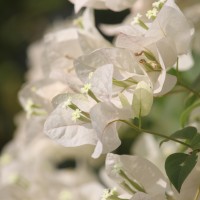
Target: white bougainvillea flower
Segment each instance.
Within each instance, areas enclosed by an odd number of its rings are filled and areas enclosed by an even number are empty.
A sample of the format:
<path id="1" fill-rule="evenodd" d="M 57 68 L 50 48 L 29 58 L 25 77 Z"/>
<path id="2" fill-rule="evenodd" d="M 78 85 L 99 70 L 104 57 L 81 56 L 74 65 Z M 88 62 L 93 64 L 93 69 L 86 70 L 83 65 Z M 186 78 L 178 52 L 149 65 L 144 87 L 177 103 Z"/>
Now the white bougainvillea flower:
<path id="1" fill-rule="evenodd" d="M 46 121 L 44 125 L 44 132 L 52 139 L 66 147 L 72 147 L 79 146 L 87 144 L 94 145 L 97 143 L 97 138 L 95 130 L 93 128 L 88 114 L 94 103 L 93 101 L 88 99 L 85 95 L 80 94 L 63 94 L 55 98 L 54 101 L 57 106 L 53 112 L 49 116 Z M 71 103 L 69 105 L 69 98 L 71 99 Z M 68 102 L 68 104 L 65 103 Z"/>
<path id="2" fill-rule="evenodd" d="M 45 76 L 58 80 L 58 79 L 64 81 L 69 85 L 75 86 L 76 85 L 78 86 L 80 83 L 75 74 L 73 64 L 73 60 L 86 53 L 90 53 L 90 52 L 103 46 L 104 47 L 110 46 L 109 42 L 104 39 L 98 31 L 95 26 L 93 11 L 87 8 L 80 18 L 76 19 L 74 23 L 76 26 L 70 22 L 67 26 L 63 25 L 56 29 L 51 31 L 44 36 L 44 45 L 45 45 L 44 49 L 45 61 L 43 69 Z"/>
<path id="3" fill-rule="evenodd" d="M 114 11 L 121 11 L 128 8 L 132 7 L 133 4 L 135 0 L 70 0 L 75 6 L 75 12 L 77 13 L 83 7 L 89 7 L 97 9 L 110 9 Z"/>
<path id="4" fill-rule="evenodd" d="M 112 102 L 118 106 L 122 103 L 120 103 L 119 94 L 124 93 L 131 106 L 132 101 L 133 91 L 139 81 L 144 81 L 148 82 L 149 78 L 143 69 L 140 65 L 138 65 L 137 61 L 134 57 L 130 51 L 121 49 L 113 48 L 105 48 L 107 49 L 102 49 L 94 51 L 90 54 L 79 57 L 75 62 L 75 66 L 78 77 L 84 82 L 88 82 L 88 74 L 93 73 L 91 80 L 91 90 L 103 101 L 108 101 Z"/>
<path id="5" fill-rule="evenodd" d="M 24 86 L 20 91 L 19 94 L 19 99 L 21 104 L 27 113 L 28 116 L 35 115 L 41 116 L 45 115 L 52 110 L 51 99 L 52 101 L 53 97 L 65 91 L 70 91 L 72 92 L 73 90 L 69 88 L 69 86 L 59 81 L 48 79 L 45 79 L 37 81 Z"/>
<path id="6" fill-rule="evenodd" d="M 159 169 L 155 165 L 143 158 L 138 156 L 116 155 L 111 153 L 107 155 L 106 162 L 106 170 L 108 175 L 124 189 L 125 189 L 128 194 L 133 196 L 127 199 L 140 199 L 139 196 L 152 200 L 156 199 L 159 200 L 169 199 L 182 200 L 195 199 L 195 197 L 198 193 L 200 184 L 199 175 L 200 177 L 200 162 L 199 158 L 195 167 L 189 175 L 183 184 L 179 194 L 173 187 L 171 187 L 169 182 Z"/>
<path id="7" fill-rule="evenodd" d="M 134 31 L 139 29 L 132 26 L 132 31 L 130 25 L 130 29 L 126 28 L 125 31 L 121 31 L 121 33 L 118 37 L 116 43 L 117 46 L 130 49 L 135 52 L 140 52 L 146 49 L 154 53 L 155 57 L 159 60 L 156 50 L 160 53 L 165 65 L 165 69 L 171 68 L 176 61 L 178 55 L 186 54 L 189 50 L 193 32 L 191 25 L 189 24 L 184 16 L 180 10 L 176 5 L 173 0 L 168 0 L 163 6 L 157 15 L 152 23 L 148 24 L 148 29 L 142 32 Z"/>
<path id="8" fill-rule="evenodd" d="M 149 84 L 152 88 L 154 95 L 162 95 L 168 92 L 173 88 L 176 83 L 176 77 L 173 76 L 166 73 L 165 67 L 162 58 L 158 52 L 160 63 L 156 62 L 148 63 L 143 59 L 147 58 L 142 55 L 138 57 L 132 54 L 132 52 L 124 49 L 114 48 L 106 48 L 104 49 L 96 50 L 90 54 L 79 57 L 75 62 L 75 66 L 78 77 L 84 82 L 87 82 L 89 73 L 94 72 L 98 68 L 104 65 L 113 65 L 113 96 L 117 92 L 118 95 L 121 92 L 127 92 L 131 95 L 131 99 L 128 98 L 130 104 L 132 103 L 132 95 L 135 88 L 137 83 L 141 81 L 144 81 Z M 158 70 L 153 70 L 154 64 L 157 69 L 158 66 Z M 149 70 L 149 66 L 152 68 Z"/>
<path id="9" fill-rule="evenodd" d="M 91 144 L 96 146 L 93 157 L 97 158 L 102 154 L 112 151 L 117 148 L 120 144 L 120 140 L 118 137 L 116 120 L 123 119 L 127 119 L 133 116 L 130 108 L 120 109 L 111 103 L 112 85 L 112 79 L 113 69 L 112 65 L 105 65 L 98 68 L 94 71 L 92 75 L 87 78 L 87 81 L 91 81 L 89 89 L 86 94 L 61 94 L 54 98 L 53 103 L 56 107 L 54 111 L 50 115 L 47 119 L 44 128 L 45 133 L 51 138 L 61 144 L 65 146 L 78 146 L 86 144 Z M 87 87 L 81 89 L 88 89 L 88 84 Z M 99 100 L 104 102 L 98 102 Z"/>
<path id="10" fill-rule="evenodd" d="M 166 199 L 164 194 L 168 191 L 169 183 L 160 170 L 150 162 L 143 158 L 138 156 L 118 155 L 109 153 L 107 156 L 106 161 L 106 169 L 108 176 L 114 180 L 131 196 L 129 199 L 134 200 L 140 199 L 139 197 L 152 200 L 154 199 L 158 200 L 162 200 Z"/>
<path id="11" fill-rule="evenodd" d="M 87 78 L 89 73 L 104 65 L 112 64 L 113 66 L 113 77 L 118 80 L 125 80 L 135 75 L 138 80 L 143 80 L 144 72 L 144 70 L 138 65 L 137 61 L 134 56 L 130 51 L 122 49 L 116 48 L 102 48 L 91 53 L 80 57 L 76 60 L 75 61 L 75 66 L 77 74 L 82 81 L 84 82 Z M 81 65 L 83 66 L 85 67 L 81 67 Z"/>
<path id="12" fill-rule="evenodd" d="M 130 105 L 123 106 L 123 108 L 116 107 L 112 102 L 112 85 L 113 67 L 110 63 L 99 67 L 93 73 L 89 72 L 89 76 L 82 79 L 86 83 L 81 90 L 85 94 L 63 94 L 59 95 L 53 99 L 53 102 L 55 109 L 50 115 L 45 123 L 44 130 L 49 137 L 61 144 L 67 147 L 72 146 L 80 146 L 86 144 L 97 145 L 92 156 L 96 158 L 103 154 L 110 152 L 117 148 L 121 143 L 117 132 L 119 123 L 117 123 L 117 120 L 122 119 L 128 119 L 132 117 L 133 113 Z"/>

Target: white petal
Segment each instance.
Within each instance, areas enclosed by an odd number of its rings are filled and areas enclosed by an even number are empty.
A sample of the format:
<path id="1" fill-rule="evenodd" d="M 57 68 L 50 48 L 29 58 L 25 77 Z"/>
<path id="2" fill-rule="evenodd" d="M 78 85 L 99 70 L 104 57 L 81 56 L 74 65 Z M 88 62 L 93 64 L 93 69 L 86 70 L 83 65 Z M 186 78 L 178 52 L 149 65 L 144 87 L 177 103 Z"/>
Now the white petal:
<path id="1" fill-rule="evenodd" d="M 113 70 L 113 66 L 110 64 L 109 64 L 98 68 L 93 74 L 91 81 L 91 89 L 95 95 L 96 96 L 102 100 L 105 101 L 109 101 L 112 96 L 112 84 Z"/>
<path id="2" fill-rule="evenodd" d="M 90 144 L 95 145 L 97 141 L 96 133 L 93 129 L 90 123 L 86 123 L 79 121 L 75 123 L 71 118 L 72 110 L 70 109 L 63 108 L 62 104 L 56 107 L 56 108 L 50 115 L 47 119 L 44 125 L 44 131 L 50 138 L 63 145 L 63 146 L 70 147 L 78 146 L 86 144 Z"/>
<path id="3" fill-rule="evenodd" d="M 95 130 L 96 130 L 98 138 L 99 141 L 94 153 L 93 156 L 97 157 L 102 153 L 107 153 L 112 151 L 118 147 L 121 143 L 120 139 L 119 139 L 117 130 L 116 126 L 116 122 L 112 122 L 114 121 L 118 119 L 119 119 L 119 114 L 117 108 L 115 107 L 110 103 L 100 103 L 95 106 L 91 109 L 90 116 L 92 121 L 92 125 Z"/>
<path id="4" fill-rule="evenodd" d="M 106 161 L 106 169 L 109 176 L 120 183 L 122 182 L 122 178 L 113 171 L 115 164 L 119 164 L 126 173 L 127 174 L 129 178 L 137 180 L 140 185 L 142 185 L 148 194 L 156 196 L 157 195 L 165 195 L 165 190 L 167 186 L 167 181 L 166 179 L 157 167 L 150 162 L 141 157 L 136 156 L 132 156 L 122 155 L 121 156 L 114 154 L 109 153 L 107 156 Z"/>

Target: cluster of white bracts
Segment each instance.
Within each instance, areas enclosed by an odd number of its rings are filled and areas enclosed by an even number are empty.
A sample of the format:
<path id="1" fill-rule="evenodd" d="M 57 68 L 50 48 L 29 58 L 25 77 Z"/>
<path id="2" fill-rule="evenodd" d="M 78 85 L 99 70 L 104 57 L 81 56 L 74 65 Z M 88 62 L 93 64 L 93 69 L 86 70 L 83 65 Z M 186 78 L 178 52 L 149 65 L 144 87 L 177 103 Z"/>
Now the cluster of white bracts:
<path id="1" fill-rule="evenodd" d="M 75 34 L 71 35 L 72 39 L 59 36 L 64 30 L 50 34 L 49 38 L 55 39 L 48 41 L 46 57 L 47 62 L 54 54 L 61 53 L 55 56 L 50 63 L 49 77 L 62 85 L 55 88 L 59 90 L 53 93 L 54 87 L 48 83 L 45 87 L 51 94 L 48 100 L 52 100 L 53 110 L 48 116 L 44 126 L 44 132 L 59 143 L 67 147 L 89 144 L 95 146 L 93 157 L 98 157 L 102 154 L 108 153 L 116 149 L 120 144 L 120 140 L 117 132 L 120 125 L 119 119 L 127 120 L 131 118 L 146 116 L 150 112 L 154 96 L 162 96 L 171 90 L 176 85 L 176 77 L 167 73 L 168 70 L 175 65 L 178 57 L 188 53 L 190 46 L 193 30 L 182 13 L 173 1 L 167 1 L 166 3 L 162 2 L 155 17 L 149 22 L 145 24 L 141 19 L 138 19 L 139 23 L 128 25 L 123 25 L 119 27 L 120 33 L 117 37 L 116 42 L 117 47 L 113 47 L 101 38 L 95 29 L 89 22 L 83 19 L 78 22 L 82 24 L 82 29 L 77 29 L 77 39 L 74 39 Z M 42 88 L 44 96 L 47 96 L 45 91 L 44 84 L 33 92 L 33 95 L 39 94 Z M 26 103 L 27 99 L 22 95 L 21 99 Z M 85 38 L 81 37 L 84 31 Z M 175 25 L 174 21 L 180 22 Z M 46 105 L 43 102 L 43 109 Z M 71 59 L 68 64 L 69 57 Z M 29 88 L 33 87 L 33 83 Z M 80 51 L 79 55 L 76 54 Z"/>
<path id="2" fill-rule="evenodd" d="M 2 189 L 7 196 L 6 190 L 11 190 L 15 193 L 16 184 L 25 189 L 25 194 L 20 193 L 18 199 L 24 198 L 28 199 L 56 199 L 60 200 L 83 199 L 89 199 L 94 200 L 99 199 L 98 193 L 102 190 L 102 185 L 95 183 L 96 179 L 85 169 L 78 169 L 74 175 L 62 174 L 53 169 L 49 161 L 54 159 L 52 155 L 67 157 L 73 156 L 79 160 L 82 156 L 85 160 L 92 147 L 92 157 L 97 158 L 102 154 L 109 153 L 118 148 L 121 143 L 118 132 L 122 120 L 127 120 L 135 118 L 140 118 L 149 114 L 154 97 L 164 95 L 172 90 L 176 83 L 176 77 L 168 73 L 169 69 L 176 65 L 177 61 L 190 52 L 190 45 L 194 30 L 173 0 L 155 2 L 152 9 L 143 16 L 139 14 L 128 24 L 123 24 L 117 27 L 105 29 L 117 35 L 115 45 L 111 44 L 102 37 L 95 27 L 92 8 L 103 9 L 107 8 L 117 11 L 133 7 L 133 0 L 71 0 L 74 4 L 77 12 L 83 7 L 88 7 L 80 18 L 57 27 L 48 32 L 41 41 L 31 46 L 29 50 L 29 61 L 31 67 L 27 75 L 28 81 L 19 93 L 19 99 L 27 114 L 27 123 L 28 129 L 23 130 L 27 135 L 19 134 L 12 145 L 6 149 L 1 159 L 2 165 L 7 165 L 0 170 L 5 174 L 1 180 Z M 122 193 L 127 193 L 124 197 L 119 195 L 116 191 L 106 191 L 102 199 L 108 200 L 127 199 L 136 200 L 145 199 L 162 200 L 166 199 L 166 194 L 170 196 L 174 195 L 177 200 L 188 200 L 186 194 L 193 193 L 199 183 L 198 181 L 194 182 L 194 188 L 190 190 L 187 184 L 191 184 L 192 177 L 184 188 L 185 193 L 180 196 L 170 190 L 169 183 L 159 170 L 146 160 L 138 157 L 130 157 L 107 154 L 107 173 L 123 187 Z M 127 176 L 136 181 L 137 190 L 131 191 Z M 56 145 L 47 139 L 42 133 L 43 131 L 52 139 L 63 146 Z M 94 197 L 91 188 L 88 196 L 87 184 L 94 187 Z M 77 147 L 79 151 L 72 149 L 64 150 L 64 147 Z M 40 173 L 45 174 L 46 180 L 40 180 Z M 54 190 L 47 192 L 51 184 L 55 185 Z M 194 173 L 199 173 L 199 169 L 195 168 Z M 71 178 L 79 183 L 71 183 Z M 13 198 L 5 196 L 4 200 Z M 10 162 L 11 156 L 15 161 Z M 15 182 L 14 186 L 8 181 Z M 34 181 L 33 187 L 29 186 Z M 35 183 L 42 187 L 36 187 Z M 66 182 L 70 179 L 70 183 Z"/>

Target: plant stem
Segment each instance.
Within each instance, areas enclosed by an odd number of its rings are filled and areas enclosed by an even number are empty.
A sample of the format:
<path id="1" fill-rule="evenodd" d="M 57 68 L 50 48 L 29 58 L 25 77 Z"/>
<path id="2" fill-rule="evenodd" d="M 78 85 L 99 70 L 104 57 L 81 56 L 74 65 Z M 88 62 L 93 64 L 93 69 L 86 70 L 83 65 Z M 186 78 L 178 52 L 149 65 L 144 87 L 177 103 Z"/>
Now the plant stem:
<path id="1" fill-rule="evenodd" d="M 176 70 L 177 76 L 177 83 L 181 86 L 183 87 L 188 91 L 192 93 L 198 97 L 200 98 L 200 93 L 194 90 L 182 82 L 181 77 L 179 71 L 179 59 L 177 58 Z"/>
<path id="2" fill-rule="evenodd" d="M 194 90 L 188 86 L 184 84 L 184 83 L 179 80 L 178 79 L 178 84 L 183 87 L 187 90 L 195 95 L 200 98 L 200 93 Z"/>
<path id="3" fill-rule="evenodd" d="M 142 133 L 143 132 L 153 135 L 161 137 L 166 139 L 169 140 L 176 142 L 188 147 L 188 148 L 192 148 L 191 147 L 190 145 L 186 143 L 176 139 L 169 136 L 163 135 L 162 134 L 147 130 L 139 128 L 133 124 L 128 121 L 124 120 L 120 120 L 122 119 L 118 120 L 119 121 L 120 121 L 128 125 L 135 130 L 137 130 L 137 131 Z"/>

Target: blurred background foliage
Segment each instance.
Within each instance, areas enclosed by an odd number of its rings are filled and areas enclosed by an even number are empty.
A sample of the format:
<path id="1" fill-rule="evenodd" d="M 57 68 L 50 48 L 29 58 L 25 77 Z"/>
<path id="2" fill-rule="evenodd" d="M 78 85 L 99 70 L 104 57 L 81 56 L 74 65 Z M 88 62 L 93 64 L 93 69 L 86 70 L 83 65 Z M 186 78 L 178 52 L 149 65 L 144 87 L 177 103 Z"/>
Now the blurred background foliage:
<path id="1" fill-rule="evenodd" d="M 11 0 L 1 0 L 0 3 L 0 98 L 0 149 L 12 138 L 15 128 L 14 117 L 21 109 L 17 98 L 17 94 L 21 86 L 25 81 L 25 77 L 24 75 L 27 69 L 26 51 L 29 44 L 41 38 L 48 27 L 55 20 L 66 18 L 73 14 L 73 5 L 66 0 L 19 0 L 15 1 Z M 180 113 L 184 106 L 184 98 L 186 98 L 187 94 L 180 94 L 176 95 L 171 95 L 166 98 L 157 98 L 149 117 L 145 121 L 144 127 L 152 128 L 158 131 L 162 130 L 167 132 L 166 135 L 180 127 L 179 121 Z M 110 11 L 95 11 L 97 25 L 100 23 L 120 23 L 129 12 L 128 10 L 119 13 L 115 13 Z M 200 59 L 199 55 L 194 53 L 195 65 L 189 72 L 181 73 L 185 79 L 190 85 L 200 73 Z M 125 148 L 131 145 L 130 137 L 124 138 L 124 145 L 118 150 L 127 153 Z M 183 0 L 183 6 L 186 1 Z M 189 2 L 197 2 L 193 0 Z M 132 130 L 126 130 L 130 132 Z"/>

